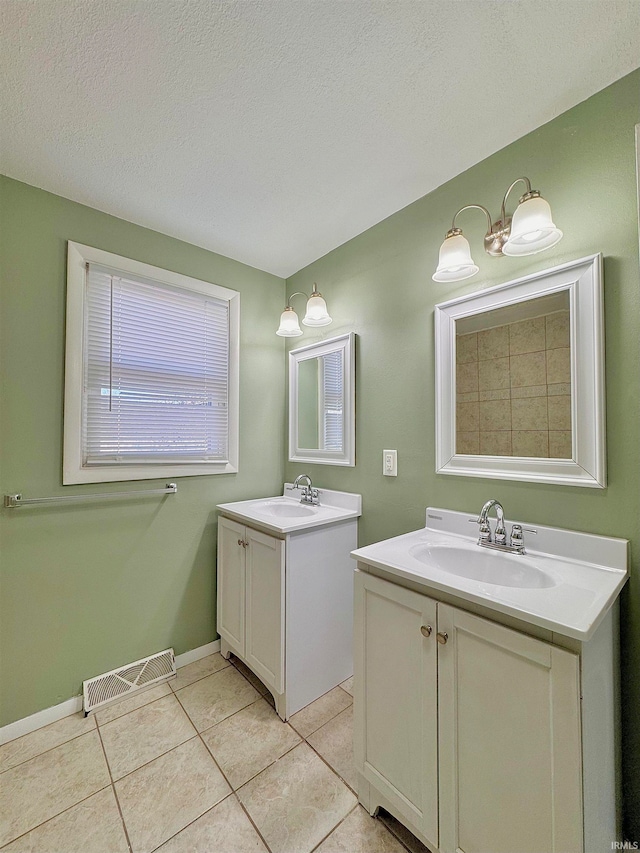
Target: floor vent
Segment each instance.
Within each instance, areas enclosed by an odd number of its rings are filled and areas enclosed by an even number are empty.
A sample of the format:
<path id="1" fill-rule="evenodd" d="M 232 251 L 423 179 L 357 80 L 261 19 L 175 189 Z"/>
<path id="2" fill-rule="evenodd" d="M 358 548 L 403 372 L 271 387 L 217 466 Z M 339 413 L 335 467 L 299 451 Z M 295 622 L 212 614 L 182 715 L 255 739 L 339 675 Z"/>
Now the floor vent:
<path id="1" fill-rule="evenodd" d="M 84 711 L 85 715 L 118 699 L 164 680 L 176 674 L 175 658 L 173 648 L 158 653 L 83 682 Z"/>

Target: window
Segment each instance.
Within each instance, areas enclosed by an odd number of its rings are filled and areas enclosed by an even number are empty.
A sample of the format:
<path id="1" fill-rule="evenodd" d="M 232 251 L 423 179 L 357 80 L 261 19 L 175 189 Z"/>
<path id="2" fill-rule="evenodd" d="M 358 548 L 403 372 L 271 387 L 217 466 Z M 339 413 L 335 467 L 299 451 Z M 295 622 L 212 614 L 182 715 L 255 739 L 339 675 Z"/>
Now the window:
<path id="1" fill-rule="evenodd" d="M 67 346 L 65 385 L 64 460 L 63 483 L 95 482 L 237 472 L 238 438 L 238 354 L 239 293 L 72 242 L 68 245 Z"/>
<path id="2" fill-rule="evenodd" d="M 323 450 L 343 451 L 343 428 L 344 422 L 343 407 L 344 393 L 342 351 L 335 351 L 325 355 L 318 359 L 318 364 L 321 375 L 319 385 L 321 390 L 320 411 L 322 419 L 322 429 L 323 441 L 321 446 Z"/>

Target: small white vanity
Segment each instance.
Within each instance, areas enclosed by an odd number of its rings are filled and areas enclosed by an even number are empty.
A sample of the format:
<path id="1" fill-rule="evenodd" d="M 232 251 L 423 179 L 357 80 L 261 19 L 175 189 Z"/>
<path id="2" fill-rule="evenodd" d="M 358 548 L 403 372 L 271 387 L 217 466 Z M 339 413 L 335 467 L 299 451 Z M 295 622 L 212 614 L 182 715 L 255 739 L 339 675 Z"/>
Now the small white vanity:
<path id="1" fill-rule="evenodd" d="M 617 818 L 617 596 L 627 579 L 627 541 L 522 523 L 526 554 L 507 553 L 478 545 L 478 516 L 429 508 L 424 529 L 356 550 L 354 679 L 355 753 L 359 800 L 373 815 L 379 806 L 389 811 L 436 853 L 604 853 L 619 836 Z"/>
<path id="2" fill-rule="evenodd" d="M 353 674 L 352 648 L 353 608 L 353 564 L 349 554 L 357 545 L 357 519 L 361 514 L 361 495 L 304 487 L 309 502 L 301 502 L 300 493 L 285 483 L 284 496 L 223 504 L 219 505 L 217 620 L 223 656 L 236 655 L 260 678 L 273 694 L 279 716 L 284 720 Z"/>

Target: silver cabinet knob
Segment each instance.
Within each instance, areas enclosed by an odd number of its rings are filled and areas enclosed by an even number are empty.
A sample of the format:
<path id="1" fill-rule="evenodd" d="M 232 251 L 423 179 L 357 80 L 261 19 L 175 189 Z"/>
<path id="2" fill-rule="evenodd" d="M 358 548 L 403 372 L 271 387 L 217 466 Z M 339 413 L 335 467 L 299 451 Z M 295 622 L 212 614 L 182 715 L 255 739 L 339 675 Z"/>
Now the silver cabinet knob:
<path id="1" fill-rule="evenodd" d="M 448 633 L 446 632 L 438 632 L 437 635 L 437 642 L 443 645 L 447 643 L 448 639 Z"/>
<path id="2" fill-rule="evenodd" d="M 425 626 L 421 626 L 421 632 L 423 636 L 427 638 L 431 635 L 432 631 L 432 627 L 429 625 Z"/>

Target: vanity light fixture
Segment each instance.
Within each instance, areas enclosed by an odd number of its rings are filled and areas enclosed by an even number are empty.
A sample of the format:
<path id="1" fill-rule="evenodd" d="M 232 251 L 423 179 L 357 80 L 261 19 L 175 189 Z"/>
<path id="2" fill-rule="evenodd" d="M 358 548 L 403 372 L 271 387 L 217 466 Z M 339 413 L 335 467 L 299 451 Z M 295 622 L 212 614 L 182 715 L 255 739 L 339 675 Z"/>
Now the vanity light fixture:
<path id="1" fill-rule="evenodd" d="M 307 298 L 306 312 L 302 322 L 305 326 L 314 327 L 325 326 L 331 324 L 332 319 L 328 313 L 326 303 L 324 299 L 317 289 L 317 285 L 315 282 L 310 296 L 302 292 L 295 292 L 289 298 L 280 319 L 280 325 L 276 334 L 283 337 L 296 337 L 304 334 L 299 325 L 298 316 L 290 304 L 294 296 L 301 295 Z"/>
<path id="2" fill-rule="evenodd" d="M 487 218 L 488 228 L 484 238 L 484 249 L 491 256 L 521 256 L 534 254 L 552 247 L 563 237 L 562 231 L 556 227 L 552 220 L 550 207 L 537 190 L 532 190 L 530 180 L 522 176 L 513 182 L 504 195 L 499 219 L 493 223 L 489 211 L 481 205 L 471 204 L 460 208 L 453 217 L 451 229 L 447 233 L 440 249 L 438 266 L 432 278 L 437 282 L 461 281 L 475 275 L 479 269 L 472 259 L 469 244 L 462 232 L 455 224 L 457 216 L 465 210 L 474 208 L 483 211 Z M 526 184 L 526 192 L 521 198 L 512 218 L 506 214 L 506 204 L 509 193 L 520 181 Z"/>

